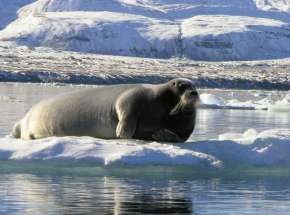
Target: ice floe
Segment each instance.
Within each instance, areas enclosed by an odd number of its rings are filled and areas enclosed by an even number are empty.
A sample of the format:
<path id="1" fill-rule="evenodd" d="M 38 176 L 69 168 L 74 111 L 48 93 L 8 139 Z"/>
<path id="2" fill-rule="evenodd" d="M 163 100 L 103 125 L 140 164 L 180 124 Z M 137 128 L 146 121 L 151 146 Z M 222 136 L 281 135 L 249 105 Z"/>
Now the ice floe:
<path id="1" fill-rule="evenodd" d="M 162 165 L 177 166 L 182 165 L 206 168 L 222 168 L 232 163 L 240 164 L 259 165 L 263 166 L 282 165 L 290 164 L 290 129 L 277 129 L 267 130 L 259 133 L 252 128 L 244 133 L 226 134 L 221 135 L 216 139 L 201 141 L 195 141 L 177 144 L 139 141 L 135 140 L 106 140 L 89 137 L 53 137 L 41 140 L 25 141 L 14 139 L 7 137 L 0 139 L 0 160 L 44 160 L 84 162 L 94 163 L 100 165 Z"/>
<path id="2" fill-rule="evenodd" d="M 165 144 L 154 142 L 149 143 L 133 140 L 123 141 L 125 140 L 109 140 L 97 139 L 90 137 L 63 137 L 59 138 L 53 137 L 47 139 L 31 141 L 24 141 L 7 138 L 0 139 L 0 159 L 5 160 L 9 159 L 16 160 L 70 160 L 77 160 L 83 162 L 91 162 L 104 165 L 119 164 L 146 165 L 190 165 L 211 167 L 212 166 L 216 167 L 220 166 L 220 161 L 212 156 L 207 154 L 183 148 L 170 144 Z"/>

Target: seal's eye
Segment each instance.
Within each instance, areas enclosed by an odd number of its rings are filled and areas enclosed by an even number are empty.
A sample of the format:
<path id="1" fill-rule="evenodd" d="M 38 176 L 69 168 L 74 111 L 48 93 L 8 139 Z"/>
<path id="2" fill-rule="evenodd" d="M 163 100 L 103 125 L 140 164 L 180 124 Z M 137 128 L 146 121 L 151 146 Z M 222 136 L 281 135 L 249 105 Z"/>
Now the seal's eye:
<path id="1" fill-rule="evenodd" d="M 176 84 L 176 82 L 173 82 L 172 85 L 175 86 Z"/>

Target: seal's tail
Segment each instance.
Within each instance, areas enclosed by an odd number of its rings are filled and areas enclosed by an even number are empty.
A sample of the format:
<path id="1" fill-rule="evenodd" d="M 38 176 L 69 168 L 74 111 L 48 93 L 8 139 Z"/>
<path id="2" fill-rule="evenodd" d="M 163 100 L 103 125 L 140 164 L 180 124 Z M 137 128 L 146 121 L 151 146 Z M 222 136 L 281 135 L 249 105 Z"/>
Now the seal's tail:
<path id="1" fill-rule="evenodd" d="M 13 128 L 12 132 L 12 136 L 15 138 L 20 138 L 21 136 L 21 125 L 20 121 L 16 123 Z"/>

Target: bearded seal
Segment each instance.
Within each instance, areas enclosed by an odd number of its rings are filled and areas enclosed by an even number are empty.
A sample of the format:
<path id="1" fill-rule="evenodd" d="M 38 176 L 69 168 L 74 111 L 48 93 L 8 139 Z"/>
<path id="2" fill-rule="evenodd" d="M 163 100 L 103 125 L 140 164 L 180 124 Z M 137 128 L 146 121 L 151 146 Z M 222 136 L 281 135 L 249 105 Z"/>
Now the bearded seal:
<path id="1" fill-rule="evenodd" d="M 23 119 L 16 123 L 11 134 L 16 138 L 21 138 L 25 140 L 44 138 L 52 136 L 88 136 L 106 139 L 131 139 L 152 140 L 164 142 L 182 142 L 186 141 L 194 130 L 196 114 L 196 105 L 198 101 L 198 93 L 194 85 L 190 80 L 182 78 L 177 78 L 165 83 L 156 85 L 146 84 L 130 84 L 107 86 L 67 93 L 60 95 L 41 101 L 30 109 Z"/>

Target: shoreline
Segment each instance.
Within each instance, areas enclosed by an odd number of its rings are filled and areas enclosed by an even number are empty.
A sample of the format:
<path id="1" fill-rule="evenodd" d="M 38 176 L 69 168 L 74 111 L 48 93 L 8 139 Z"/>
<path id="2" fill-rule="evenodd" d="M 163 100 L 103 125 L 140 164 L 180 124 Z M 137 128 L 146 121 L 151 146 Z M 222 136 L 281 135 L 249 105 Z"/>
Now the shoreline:
<path id="1" fill-rule="evenodd" d="M 88 74 L 70 73 L 34 71 L 32 72 L 26 71 L 14 72 L 0 71 L 0 83 L 49 83 L 54 84 L 97 85 L 131 84 L 140 83 L 156 84 L 161 83 L 180 76 L 169 76 L 137 75 L 133 76 L 125 75 L 110 75 L 109 77 L 105 77 L 100 74 L 96 74 L 92 75 Z M 211 79 L 209 78 L 197 78 L 197 79 L 186 76 L 182 76 L 182 77 L 190 79 L 194 81 L 196 86 L 203 89 L 225 89 L 248 90 L 273 90 L 290 91 L 290 82 L 280 83 L 274 83 L 270 81 L 254 81 L 243 79 L 232 80 L 224 78 Z"/>
<path id="2" fill-rule="evenodd" d="M 0 82 L 41 83 L 56 83 L 98 85 L 130 83 L 160 83 L 176 77 L 188 78 L 194 81 L 197 87 L 202 88 L 236 89 L 271 90 L 290 90 L 290 58 L 273 60 L 245 61 L 210 62 L 204 61 L 197 61 L 182 59 L 158 59 L 117 56 L 61 51 L 41 47 L 37 48 L 32 48 L 24 46 L 19 46 L 9 43 L 0 43 Z"/>

